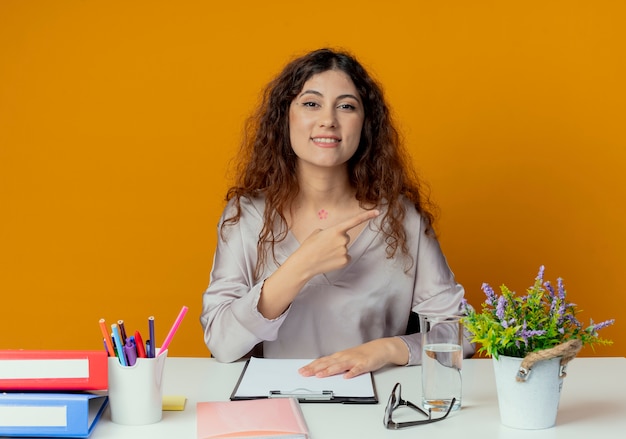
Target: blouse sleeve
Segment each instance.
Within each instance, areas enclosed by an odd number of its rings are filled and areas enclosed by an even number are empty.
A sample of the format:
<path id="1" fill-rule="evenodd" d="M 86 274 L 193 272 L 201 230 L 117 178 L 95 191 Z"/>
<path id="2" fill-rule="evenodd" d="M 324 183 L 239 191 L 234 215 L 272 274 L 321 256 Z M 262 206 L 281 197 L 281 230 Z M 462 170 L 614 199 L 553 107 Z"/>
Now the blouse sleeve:
<path id="1" fill-rule="evenodd" d="M 418 237 L 417 256 L 415 261 L 417 265 L 413 298 L 413 311 L 421 316 L 432 315 L 463 315 L 462 299 L 464 298 L 464 287 L 456 282 L 453 272 L 451 271 L 437 239 L 430 235 L 423 233 L 423 220 Z M 422 348 L 421 333 L 400 336 L 409 349 L 409 358 L 408 365 L 416 365 L 422 363 Z M 463 352 L 465 358 L 473 356 L 476 347 L 469 341 L 472 336 L 465 330 Z"/>
<path id="2" fill-rule="evenodd" d="M 256 218 L 249 218 L 249 213 L 254 217 L 258 212 L 248 212 L 241 217 L 238 223 L 226 226 L 226 240 L 219 231 L 219 229 L 226 215 L 223 215 L 218 228 L 218 238 L 209 285 L 203 295 L 203 307 L 200 320 L 204 333 L 204 341 L 214 357 L 221 362 L 231 362 L 242 358 L 254 348 L 259 342 L 276 339 L 278 331 L 289 310 L 274 320 L 267 319 L 258 311 L 257 306 L 264 281 L 255 282 L 254 275 L 256 260 L 256 246 L 258 231 L 255 226 Z"/>

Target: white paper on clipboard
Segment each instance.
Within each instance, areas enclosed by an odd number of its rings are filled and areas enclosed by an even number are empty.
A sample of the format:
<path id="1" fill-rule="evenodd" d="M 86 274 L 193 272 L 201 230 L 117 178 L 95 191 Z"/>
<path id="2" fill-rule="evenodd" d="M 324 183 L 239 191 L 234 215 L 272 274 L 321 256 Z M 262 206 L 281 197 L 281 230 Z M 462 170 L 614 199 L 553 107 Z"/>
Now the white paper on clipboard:
<path id="1" fill-rule="evenodd" d="M 252 357 L 250 358 L 237 386 L 230 399 L 248 399 L 269 397 L 272 392 L 278 392 L 286 396 L 299 396 L 306 400 L 306 394 L 317 395 L 332 392 L 332 397 L 339 402 L 377 402 L 376 394 L 371 373 L 366 373 L 350 379 L 343 378 L 342 374 L 324 378 L 312 377 L 305 377 L 299 374 L 298 369 L 312 361 L 311 359 L 269 359 Z"/>

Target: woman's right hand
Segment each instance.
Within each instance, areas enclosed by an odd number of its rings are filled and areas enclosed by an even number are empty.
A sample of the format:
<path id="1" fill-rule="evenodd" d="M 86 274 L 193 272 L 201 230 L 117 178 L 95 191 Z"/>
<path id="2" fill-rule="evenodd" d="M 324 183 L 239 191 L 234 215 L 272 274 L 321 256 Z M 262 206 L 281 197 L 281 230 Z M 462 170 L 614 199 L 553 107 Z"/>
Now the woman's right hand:
<path id="1" fill-rule="evenodd" d="M 350 261 L 348 250 L 350 239 L 348 231 L 357 226 L 376 217 L 381 213 L 377 210 L 363 212 L 351 218 L 326 229 L 320 229 L 316 230 L 308 236 L 297 250 L 269 277 L 265 280 L 257 307 L 260 313 L 267 319 L 273 319 L 279 317 L 288 307 L 307 282 L 316 275 L 345 267 Z"/>
<path id="2" fill-rule="evenodd" d="M 298 260 L 300 267 L 308 267 L 308 271 L 307 276 L 309 279 L 318 274 L 325 273 L 345 267 L 350 261 L 350 257 L 348 251 L 348 246 L 350 242 L 350 237 L 348 231 L 376 217 L 381 213 L 377 210 L 369 210 L 361 213 L 351 218 L 326 229 L 318 229 L 312 232 L 304 241 L 294 255 Z"/>

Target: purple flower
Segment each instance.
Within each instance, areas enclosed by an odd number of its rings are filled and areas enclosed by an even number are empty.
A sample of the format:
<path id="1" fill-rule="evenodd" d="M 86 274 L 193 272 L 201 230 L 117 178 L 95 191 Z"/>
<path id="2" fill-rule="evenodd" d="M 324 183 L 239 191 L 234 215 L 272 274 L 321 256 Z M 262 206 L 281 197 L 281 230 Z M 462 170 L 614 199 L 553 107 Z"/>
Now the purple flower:
<path id="1" fill-rule="evenodd" d="M 538 274 L 536 278 L 536 280 L 540 281 L 544 280 L 543 279 L 545 268 L 545 266 L 541 265 L 543 266 L 540 266 Z"/>
<path id="2" fill-rule="evenodd" d="M 564 322 L 567 321 L 571 323 L 573 325 L 578 328 L 582 328 L 582 324 L 572 315 L 571 314 L 567 314 L 563 316 L 563 320 Z"/>
<path id="3" fill-rule="evenodd" d="M 566 294 L 562 278 L 558 278 L 557 281 L 557 285 L 559 296 L 559 297 L 562 301 L 565 297 L 565 293 Z"/>
<path id="4" fill-rule="evenodd" d="M 562 301 L 560 306 L 557 312 L 558 323 L 560 324 L 563 322 L 566 309 L 566 305 L 564 301 Z"/>
<path id="5" fill-rule="evenodd" d="M 515 324 L 515 320 L 516 319 L 512 318 L 507 321 L 508 320 L 502 320 L 501 322 L 501 326 L 506 329 L 507 328 L 514 325 Z"/>
<path id="6" fill-rule="evenodd" d="M 593 331 L 597 331 L 613 324 L 615 320 L 613 319 L 611 319 L 594 325 L 592 320 L 591 322 L 593 327 Z"/>
<path id="7" fill-rule="evenodd" d="M 524 329 L 519 332 L 519 336 L 523 339 L 524 342 L 527 346 L 529 343 L 529 339 L 536 336 L 541 336 L 545 334 L 547 332 L 544 330 L 530 330 Z"/>
<path id="8" fill-rule="evenodd" d="M 550 309 L 549 311 L 550 315 L 554 315 L 557 305 L 559 302 L 559 301 L 558 297 L 552 294 L 551 295 L 551 300 Z"/>
<path id="9" fill-rule="evenodd" d="M 485 302 L 487 305 L 492 306 L 495 304 L 496 299 L 496 295 L 493 289 L 489 284 L 483 282 L 482 287 L 481 287 L 485 294 L 486 294 L 487 298 Z"/>
<path id="10" fill-rule="evenodd" d="M 563 279 L 559 277 L 553 284 L 544 279 L 545 267 L 541 265 L 534 283 L 523 296 L 518 296 L 505 285 L 501 285 L 501 293 L 497 294 L 489 284 L 483 283 L 481 287 L 487 298 L 482 305 L 482 313 L 469 312 L 472 308 L 466 299 L 462 299 L 462 307 L 469 313 L 465 321 L 472 334 L 484 341 L 483 345 L 489 354 L 518 355 L 549 348 L 566 340 L 578 338 L 585 344 L 608 344 L 612 342 L 599 338 L 598 331 L 614 323 L 614 319 L 598 323 L 591 322 L 584 327 L 576 317 L 577 305 L 566 301 L 566 292 Z M 511 337 L 513 330 L 516 334 Z"/>
<path id="11" fill-rule="evenodd" d="M 507 304 L 507 300 L 504 296 L 500 296 L 498 300 L 496 311 L 496 316 L 501 320 L 503 320 L 505 316 L 505 309 Z"/>

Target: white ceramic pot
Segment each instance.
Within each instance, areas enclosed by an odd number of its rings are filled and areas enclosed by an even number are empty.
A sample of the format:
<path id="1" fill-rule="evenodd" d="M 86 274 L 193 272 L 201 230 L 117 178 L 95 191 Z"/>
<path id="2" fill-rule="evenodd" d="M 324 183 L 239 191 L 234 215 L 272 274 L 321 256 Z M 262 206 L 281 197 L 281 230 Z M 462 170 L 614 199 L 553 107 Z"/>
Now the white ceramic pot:
<path id="1" fill-rule="evenodd" d="M 517 381 L 516 377 L 523 358 L 500 356 L 497 361 L 494 357 L 493 361 L 501 423 L 506 426 L 521 429 L 543 429 L 555 426 L 563 378 L 560 375 L 560 357 L 536 362 L 532 367 L 526 381 Z"/>

